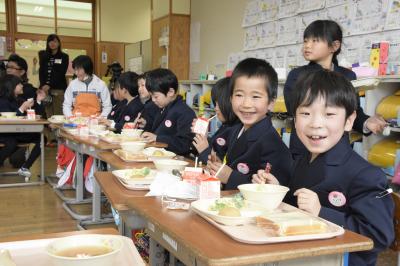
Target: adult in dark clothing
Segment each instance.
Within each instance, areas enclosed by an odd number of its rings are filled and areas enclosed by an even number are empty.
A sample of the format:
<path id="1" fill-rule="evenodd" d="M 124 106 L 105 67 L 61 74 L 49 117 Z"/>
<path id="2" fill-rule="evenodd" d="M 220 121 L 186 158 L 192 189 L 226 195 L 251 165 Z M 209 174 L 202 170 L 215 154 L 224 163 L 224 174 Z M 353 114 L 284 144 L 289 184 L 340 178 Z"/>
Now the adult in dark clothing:
<path id="1" fill-rule="evenodd" d="M 44 90 L 50 97 L 46 98 L 49 102 L 46 108 L 46 112 L 49 117 L 52 115 L 62 115 L 62 108 L 64 93 L 67 87 L 66 74 L 69 63 L 69 55 L 61 51 L 61 42 L 59 38 L 56 34 L 50 34 L 47 39 L 46 50 L 41 50 L 39 53 L 39 72 L 40 88 Z"/>

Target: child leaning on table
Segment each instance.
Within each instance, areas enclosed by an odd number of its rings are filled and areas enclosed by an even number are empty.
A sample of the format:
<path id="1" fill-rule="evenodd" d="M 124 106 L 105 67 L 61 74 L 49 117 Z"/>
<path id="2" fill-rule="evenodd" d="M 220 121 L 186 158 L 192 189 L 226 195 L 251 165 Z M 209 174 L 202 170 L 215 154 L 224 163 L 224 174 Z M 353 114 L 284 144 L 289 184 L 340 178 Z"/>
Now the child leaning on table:
<path id="1" fill-rule="evenodd" d="M 253 58 L 248 58 L 238 63 L 233 72 L 230 83 L 230 95 L 233 111 L 240 121 L 237 125 L 233 126 L 229 138 L 228 148 L 226 156 L 226 165 L 218 158 L 211 156 L 207 163 L 207 167 L 212 175 L 217 175 L 223 185 L 223 190 L 236 189 L 239 184 L 251 183 L 251 177 L 258 169 L 264 168 L 268 162 L 274 166 L 272 172 L 276 174 L 281 183 L 285 184 L 289 179 L 292 166 L 292 161 L 290 153 L 272 124 L 271 117 L 267 114 L 272 108 L 277 95 L 278 80 L 277 74 L 271 65 L 264 60 Z"/>
<path id="2" fill-rule="evenodd" d="M 371 238 L 374 242 L 374 249 L 370 251 L 350 253 L 349 265 L 375 265 L 378 253 L 388 247 L 394 239 L 393 218 L 394 206 L 391 195 L 382 196 L 388 187 L 386 176 L 379 168 L 373 166 L 352 150 L 346 131 L 351 130 L 356 115 L 357 101 L 355 90 L 351 84 L 343 75 L 327 70 L 319 70 L 310 74 L 299 82 L 294 95 L 293 108 L 295 116 L 295 125 L 298 136 L 309 152 L 296 159 L 293 174 L 289 182 L 290 189 L 284 201 L 314 215 L 323 218 L 347 229 Z M 279 184 L 278 180 L 271 174 L 266 174 L 263 170 L 259 170 L 257 174 L 253 175 L 253 183 L 266 183 Z"/>

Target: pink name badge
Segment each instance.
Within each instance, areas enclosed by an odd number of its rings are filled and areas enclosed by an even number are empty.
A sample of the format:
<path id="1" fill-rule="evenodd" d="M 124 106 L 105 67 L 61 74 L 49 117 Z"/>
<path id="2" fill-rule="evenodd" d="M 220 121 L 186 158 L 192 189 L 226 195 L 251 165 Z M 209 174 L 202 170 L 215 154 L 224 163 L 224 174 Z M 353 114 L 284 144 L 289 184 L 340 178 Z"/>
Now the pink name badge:
<path id="1" fill-rule="evenodd" d="M 328 198 L 329 202 L 334 206 L 337 207 L 341 207 L 345 205 L 346 203 L 346 198 L 343 193 L 337 191 L 333 191 L 329 193 Z"/>
<path id="2" fill-rule="evenodd" d="M 193 132 L 197 134 L 206 135 L 208 131 L 208 128 L 209 120 L 204 118 L 198 118 L 196 121 L 195 126 L 194 124 Z"/>

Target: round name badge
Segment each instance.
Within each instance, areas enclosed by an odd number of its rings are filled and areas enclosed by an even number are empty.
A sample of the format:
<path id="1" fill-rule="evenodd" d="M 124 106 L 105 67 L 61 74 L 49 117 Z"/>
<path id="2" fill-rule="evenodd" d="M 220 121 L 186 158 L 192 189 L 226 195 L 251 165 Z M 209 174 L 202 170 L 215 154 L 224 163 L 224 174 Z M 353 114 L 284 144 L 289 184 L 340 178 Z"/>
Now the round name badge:
<path id="1" fill-rule="evenodd" d="M 249 168 L 247 164 L 243 163 L 239 163 L 237 166 L 237 170 L 241 173 L 244 174 L 248 174 L 249 172 Z"/>
<path id="2" fill-rule="evenodd" d="M 218 145 L 223 146 L 227 143 L 226 142 L 225 139 L 220 137 L 219 139 L 218 137 L 216 141 Z"/>
<path id="3" fill-rule="evenodd" d="M 165 122 L 165 126 L 169 128 L 170 127 L 172 126 L 172 122 L 170 120 L 166 120 Z"/>
<path id="4" fill-rule="evenodd" d="M 341 207 L 345 205 L 346 203 L 346 198 L 343 193 L 337 191 L 333 191 L 329 193 L 328 198 L 329 202 L 334 206 L 337 207 Z"/>
<path id="5" fill-rule="evenodd" d="M 125 121 L 129 121 L 130 120 L 130 116 L 127 115 L 124 117 Z"/>

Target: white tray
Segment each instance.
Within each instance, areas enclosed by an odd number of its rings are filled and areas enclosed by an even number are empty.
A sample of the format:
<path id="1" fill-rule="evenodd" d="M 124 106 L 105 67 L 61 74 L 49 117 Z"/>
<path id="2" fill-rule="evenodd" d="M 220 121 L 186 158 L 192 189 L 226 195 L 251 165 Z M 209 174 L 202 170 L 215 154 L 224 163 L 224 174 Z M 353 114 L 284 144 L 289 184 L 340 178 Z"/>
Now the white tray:
<path id="1" fill-rule="evenodd" d="M 123 172 L 128 171 L 130 171 L 126 169 L 122 169 L 124 170 L 116 170 L 112 171 L 112 174 L 117 177 L 117 178 L 122 185 L 128 189 L 133 190 L 149 190 L 150 188 L 151 183 L 154 181 L 154 178 L 156 174 L 156 170 L 152 169 L 150 171 L 151 178 L 144 178 L 143 181 L 139 180 L 135 182 L 126 182 L 122 176 L 123 176 Z"/>
<path id="2" fill-rule="evenodd" d="M 117 151 L 118 150 L 113 150 L 113 153 L 119 158 L 125 162 L 154 162 L 148 158 L 146 159 L 127 159 L 120 156 L 119 155 Z"/>
<path id="3" fill-rule="evenodd" d="M 51 239 L 45 239 L 22 241 L 0 243 L 0 249 L 7 249 L 10 251 L 13 261 L 19 266 L 29 266 L 33 265 L 48 266 L 52 266 L 52 263 L 45 251 L 46 246 L 56 238 Z M 122 250 L 118 254 L 114 265 L 122 266 L 141 265 L 145 266 L 145 264 L 135 247 L 131 239 L 121 236 L 115 236 L 122 238 L 124 244 Z"/>
<path id="4" fill-rule="evenodd" d="M 235 240 L 239 242 L 250 244 L 266 244 L 273 243 L 290 242 L 308 240 L 323 239 L 332 238 L 341 235 L 345 232 L 343 228 L 335 224 L 320 218 L 319 219 L 324 222 L 328 225 L 328 232 L 319 234 L 299 235 L 295 236 L 291 236 L 273 237 L 269 236 L 259 227 L 254 223 L 245 224 L 240 226 L 229 226 L 220 224 L 216 222 L 209 217 L 201 210 L 192 207 L 191 209 L 203 218 Z M 286 211 L 295 210 L 302 211 L 294 207 L 284 203 L 283 202 L 279 208 Z"/>

